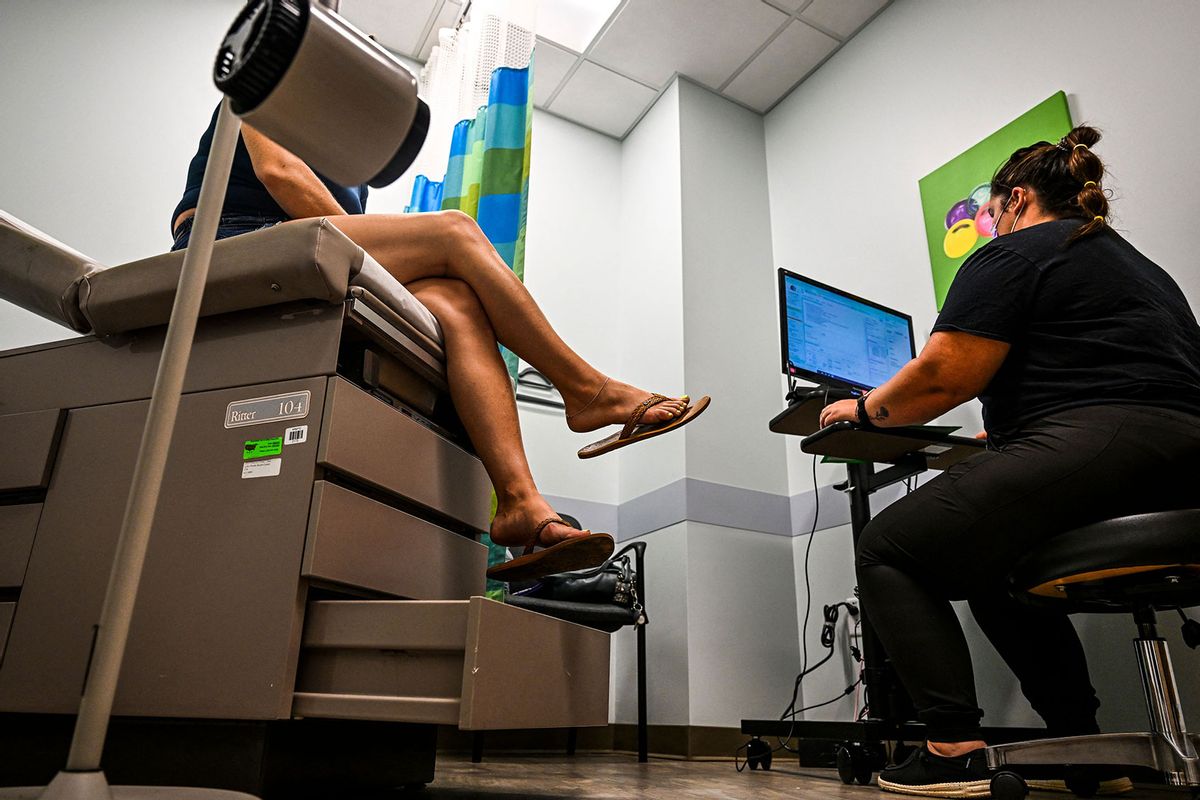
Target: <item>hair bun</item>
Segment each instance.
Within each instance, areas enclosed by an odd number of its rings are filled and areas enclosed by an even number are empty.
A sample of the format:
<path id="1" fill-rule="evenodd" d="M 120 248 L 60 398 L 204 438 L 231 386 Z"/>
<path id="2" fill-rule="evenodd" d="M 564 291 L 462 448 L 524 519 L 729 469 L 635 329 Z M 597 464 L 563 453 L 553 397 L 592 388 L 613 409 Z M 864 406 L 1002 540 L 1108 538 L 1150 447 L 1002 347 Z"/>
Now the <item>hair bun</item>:
<path id="1" fill-rule="evenodd" d="M 1101 137 L 1100 131 L 1090 126 L 1085 125 L 1081 125 L 1074 128 L 1062 139 L 1062 143 L 1069 148 L 1073 148 L 1077 145 L 1083 145 L 1090 148 L 1100 141 Z"/>

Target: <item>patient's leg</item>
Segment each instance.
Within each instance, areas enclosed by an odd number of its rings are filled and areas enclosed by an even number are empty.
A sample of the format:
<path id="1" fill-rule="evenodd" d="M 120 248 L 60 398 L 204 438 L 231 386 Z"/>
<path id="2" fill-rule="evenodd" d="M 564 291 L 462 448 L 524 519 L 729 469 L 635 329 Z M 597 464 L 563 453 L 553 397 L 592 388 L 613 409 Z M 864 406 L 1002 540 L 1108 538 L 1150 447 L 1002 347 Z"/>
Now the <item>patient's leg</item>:
<path id="1" fill-rule="evenodd" d="M 491 245 L 474 220 L 459 211 L 395 215 L 352 215 L 329 218 L 332 223 L 369 253 L 404 285 L 426 278 L 455 278 L 468 283 L 477 295 L 499 341 L 545 375 L 562 395 L 573 431 L 591 431 L 608 424 L 622 423 L 649 392 L 606 378 L 562 341 L 525 287 Z M 654 405 L 644 416 L 645 423 L 662 422 L 680 413 L 687 405 L 681 400 Z"/>
<path id="2" fill-rule="evenodd" d="M 538 492 L 524 453 L 513 392 L 506 367 L 496 345 L 495 336 L 475 294 L 466 283 L 453 279 L 424 279 L 408 284 L 408 288 L 434 314 L 442 328 L 451 397 L 496 490 L 499 508 L 490 534 L 494 541 L 504 546 L 529 545 L 529 537 L 539 522 L 556 514 Z M 579 533 L 569 526 L 554 524 L 545 528 L 540 544 L 549 545 Z"/>

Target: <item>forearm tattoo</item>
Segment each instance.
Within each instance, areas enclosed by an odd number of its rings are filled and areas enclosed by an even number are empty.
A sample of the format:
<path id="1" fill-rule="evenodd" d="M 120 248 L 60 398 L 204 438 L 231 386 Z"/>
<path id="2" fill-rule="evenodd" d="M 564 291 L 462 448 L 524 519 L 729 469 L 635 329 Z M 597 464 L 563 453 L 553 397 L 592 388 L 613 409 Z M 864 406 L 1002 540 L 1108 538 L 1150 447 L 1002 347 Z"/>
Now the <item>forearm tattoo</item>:
<path id="1" fill-rule="evenodd" d="M 887 407 L 881 405 L 872 417 L 876 422 L 885 420 L 889 417 L 889 413 Z"/>

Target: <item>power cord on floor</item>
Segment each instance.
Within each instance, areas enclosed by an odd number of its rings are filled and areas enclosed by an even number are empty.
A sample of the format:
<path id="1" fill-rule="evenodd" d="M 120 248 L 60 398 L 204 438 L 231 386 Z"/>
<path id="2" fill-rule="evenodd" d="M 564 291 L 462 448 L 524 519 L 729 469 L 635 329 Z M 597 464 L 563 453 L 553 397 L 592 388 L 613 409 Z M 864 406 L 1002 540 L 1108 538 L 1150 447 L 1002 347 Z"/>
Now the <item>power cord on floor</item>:
<path id="1" fill-rule="evenodd" d="M 824 657 L 810 666 L 808 660 L 807 632 L 812 610 L 812 594 L 810 564 L 811 552 L 819 520 L 820 506 L 819 486 L 817 480 L 817 456 L 812 457 L 812 478 L 814 489 L 814 513 L 804 557 L 804 573 L 806 597 L 806 607 L 801 630 L 802 664 L 800 673 L 796 676 L 790 701 L 779 720 L 791 720 L 792 724 L 786 737 L 776 737 L 777 746 L 764 753 L 751 754 L 748 749 L 756 743 L 767 746 L 761 739 L 753 739 L 739 746 L 734 752 L 735 766 L 738 772 L 743 771 L 753 758 L 759 758 L 784 750 L 791 753 L 799 753 L 788 745 L 793 737 L 797 715 L 830 705 L 853 693 L 861 683 L 861 677 L 836 696 L 828 700 L 798 709 L 796 705 L 803 680 L 832 659 L 835 652 L 836 624 L 840 609 L 844 607 L 852 614 L 857 614 L 857 608 L 850 603 L 845 601 L 824 607 L 824 620 L 820 639 L 822 646 L 829 650 Z M 852 652 L 858 660 L 857 648 L 852 647 Z M 740 756 L 744 750 L 748 756 L 744 759 Z"/>

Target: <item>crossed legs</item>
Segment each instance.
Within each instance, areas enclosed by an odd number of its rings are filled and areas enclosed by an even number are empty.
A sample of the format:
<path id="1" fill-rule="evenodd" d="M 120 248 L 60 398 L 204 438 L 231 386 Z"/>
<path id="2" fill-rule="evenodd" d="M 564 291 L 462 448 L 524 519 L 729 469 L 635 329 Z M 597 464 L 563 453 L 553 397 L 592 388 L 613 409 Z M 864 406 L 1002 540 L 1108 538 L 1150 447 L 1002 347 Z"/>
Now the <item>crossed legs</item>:
<path id="1" fill-rule="evenodd" d="M 539 522 L 555 514 L 537 491 L 525 457 L 511 384 L 495 343 L 499 341 L 545 375 L 562 394 L 571 429 L 583 432 L 624 421 L 649 392 L 606 378 L 562 341 L 524 286 L 496 252 L 473 219 L 459 211 L 409 215 L 355 215 L 329 218 L 331 223 L 367 251 L 431 310 L 443 329 L 451 397 L 497 491 L 498 511 L 492 530 L 493 541 L 506 546 L 529 544 L 528 537 Z M 644 417 L 646 423 L 662 422 L 682 412 L 687 403 L 675 400 L 651 408 Z M 567 526 L 555 524 L 544 529 L 540 544 L 549 545 L 579 533 Z"/>

